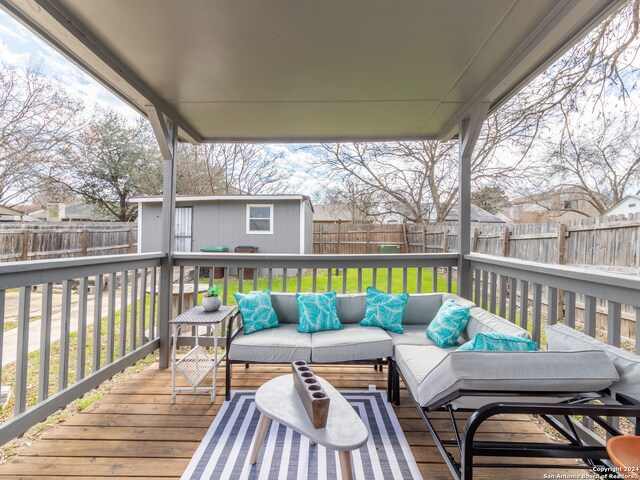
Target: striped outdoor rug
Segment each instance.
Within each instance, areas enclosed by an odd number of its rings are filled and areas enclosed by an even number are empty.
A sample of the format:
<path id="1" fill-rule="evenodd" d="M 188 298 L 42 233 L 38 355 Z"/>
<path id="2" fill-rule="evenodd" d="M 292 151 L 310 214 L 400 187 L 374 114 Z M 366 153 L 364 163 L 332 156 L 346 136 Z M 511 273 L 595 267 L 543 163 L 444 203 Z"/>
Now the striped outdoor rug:
<path id="1" fill-rule="evenodd" d="M 337 452 L 326 449 L 318 445 L 310 445 L 308 439 L 273 421 L 256 465 L 249 465 L 249 459 L 253 438 L 259 419 L 259 411 L 255 408 L 254 391 L 236 391 L 230 401 L 224 403 L 183 475 L 181 479 L 225 479 L 288 480 L 307 479 L 312 480 L 341 479 Z M 361 480 L 418 479 L 422 478 L 392 407 L 386 401 L 386 393 L 373 391 L 340 392 L 358 412 L 369 430 L 369 440 L 367 445 L 352 453 L 354 478 Z"/>

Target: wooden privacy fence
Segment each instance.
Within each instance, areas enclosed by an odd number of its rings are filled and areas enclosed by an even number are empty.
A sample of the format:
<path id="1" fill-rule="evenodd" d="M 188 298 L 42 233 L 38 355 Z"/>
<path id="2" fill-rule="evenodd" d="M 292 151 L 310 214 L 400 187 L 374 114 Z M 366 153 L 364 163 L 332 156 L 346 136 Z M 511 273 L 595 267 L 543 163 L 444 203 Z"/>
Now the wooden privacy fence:
<path id="1" fill-rule="evenodd" d="M 640 213 L 627 216 L 621 215 L 599 218 L 587 218 L 563 223 L 557 222 L 530 224 L 472 223 L 471 251 L 474 252 L 545 263 L 564 264 L 603 268 L 625 273 L 639 273 L 640 265 Z M 457 223 L 453 222 L 438 224 L 389 224 L 336 222 L 331 224 L 315 223 L 313 229 L 314 254 L 347 254 L 378 253 L 379 245 L 398 245 L 403 253 L 444 253 L 457 251 L 458 243 Z"/>
<path id="2" fill-rule="evenodd" d="M 93 255 L 110 255 L 130 253 L 135 253 L 137 246 L 137 225 L 130 223 L 77 223 L 47 222 L 42 224 L 24 223 L 16 223 L 0 224 L 0 262 L 19 261 L 88 256 Z"/>
<path id="3" fill-rule="evenodd" d="M 409 253 L 409 247 L 407 243 L 406 224 L 375 224 L 367 222 L 355 223 L 335 222 L 337 223 L 313 223 L 313 253 L 320 254 L 363 254 L 378 253 L 380 245 L 392 245 L 399 246 L 402 253 Z"/>
<path id="4" fill-rule="evenodd" d="M 640 213 L 627 216 L 621 215 L 598 218 L 586 218 L 563 223 L 557 222 L 529 224 L 472 223 L 471 248 L 472 252 L 542 263 L 577 266 L 637 275 L 640 271 Z M 402 253 L 444 253 L 457 251 L 458 243 L 457 222 L 439 224 L 396 224 L 352 223 L 314 224 L 314 253 L 327 254 L 338 254 L 377 253 L 380 244 L 399 245 Z M 621 305 L 621 321 L 622 336 L 635 338 L 636 322 L 636 310 L 633 306 Z M 595 306 L 597 324 L 603 327 L 607 324 L 608 304 L 598 298 Z M 575 297 L 576 317 L 579 322 L 585 313 L 585 298 L 578 292 Z M 547 305 L 546 290 L 541 297 L 542 304 Z"/>

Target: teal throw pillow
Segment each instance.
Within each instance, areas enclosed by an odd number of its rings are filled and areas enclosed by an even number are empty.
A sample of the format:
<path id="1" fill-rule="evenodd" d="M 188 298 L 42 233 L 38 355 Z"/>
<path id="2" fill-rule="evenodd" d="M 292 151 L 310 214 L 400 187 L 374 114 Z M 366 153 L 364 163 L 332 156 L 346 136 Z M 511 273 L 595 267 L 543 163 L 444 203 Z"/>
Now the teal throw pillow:
<path id="1" fill-rule="evenodd" d="M 361 326 L 373 326 L 381 328 L 394 333 L 402 334 L 404 331 L 402 324 L 403 313 L 409 296 L 408 294 L 388 294 L 376 289 L 372 287 L 368 287 L 366 293 L 366 310 L 364 319 L 360 323 Z"/>
<path id="2" fill-rule="evenodd" d="M 511 352 L 526 351 L 536 351 L 539 345 L 535 342 L 526 338 L 513 336 L 495 332 L 486 332 L 484 333 L 479 333 L 471 340 L 467 342 L 457 349 L 457 351 L 507 351 Z"/>
<path id="3" fill-rule="evenodd" d="M 321 294 L 296 294 L 299 317 L 299 324 L 298 331 L 304 333 L 311 333 L 329 330 L 339 330 L 343 328 L 337 314 L 336 300 L 337 296 L 335 291 Z"/>
<path id="4" fill-rule="evenodd" d="M 453 300 L 448 300 L 442 304 L 433 320 L 430 322 L 425 334 L 441 348 L 448 348 L 454 345 L 466 327 L 470 316 L 470 308 L 456 304 Z"/>
<path id="5" fill-rule="evenodd" d="M 243 330 L 246 335 L 265 329 L 280 327 L 276 313 L 272 306 L 270 295 L 270 290 L 266 290 L 257 294 L 245 294 L 238 292 L 234 292 L 243 321 Z"/>

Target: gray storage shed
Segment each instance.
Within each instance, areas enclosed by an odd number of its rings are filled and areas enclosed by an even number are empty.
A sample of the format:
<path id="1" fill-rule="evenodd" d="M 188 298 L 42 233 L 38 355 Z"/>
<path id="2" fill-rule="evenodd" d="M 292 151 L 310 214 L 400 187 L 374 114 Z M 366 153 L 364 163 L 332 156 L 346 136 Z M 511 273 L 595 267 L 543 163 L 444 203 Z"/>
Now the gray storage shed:
<path id="1" fill-rule="evenodd" d="M 313 239 L 313 207 L 308 196 L 302 195 L 238 195 L 236 196 L 177 196 L 176 204 L 175 250 L 181 252 L 199 252 L 202 247 L 227 246 L 232 253 L 236 246 L 257 246 L 260 253 L 275 253 L 308 254 L 312 253 Z M 160 251 L 162 235 L 162 196 L 152 196 L 150 197 L 132 197 L 129 202 L 138 203 L 138 253 Z"/>

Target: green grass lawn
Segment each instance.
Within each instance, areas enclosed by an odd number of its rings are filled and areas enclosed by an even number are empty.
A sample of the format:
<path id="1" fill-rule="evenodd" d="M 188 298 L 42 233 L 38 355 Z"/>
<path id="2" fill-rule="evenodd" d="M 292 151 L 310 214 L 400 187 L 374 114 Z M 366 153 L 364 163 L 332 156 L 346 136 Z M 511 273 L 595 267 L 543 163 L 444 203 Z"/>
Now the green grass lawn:
<path id="1" fill-rule="evenodd" d="M 332 269 L 331 282 L 329 286 L 329 275 L 327 269 L 319 269 L 317 273 L 316 284 L 316 292 L 324 292 L 332 290 L 342 293 L 344 279 L 343 270 L 339 269 L 339 275 L 336 275 L 336 270 Z M 358 269 L 347 269 L 345 293 L 358 293 Z M 433 292 L 433 274 L 431 268 L 422 268 L 421 291 L 425 293 Z M 407 286 L 406 290 L 409 294 L 418 292 L 417 284 L 418 268 L 407 268 Z M 402 269 L 392 269 L 391 293 L 403 293 Z M 376 270 L 376 288 L 386 292 L 388 288 L 388 272 L 386 268 Z M 233 292 L 240 291 L 237 277 L 228 277 L 227 303 L 232 305 L 236 303 Z M 302 277 L 300 292 L 313 292 L 313 278 L 310 270 L 306 270 Z M 362 269 L 362 292 L 369 286 L 373 286 L 373 269 Z M 288 274 L 286 285 L 286 292 L 298 292 L 298 280 L 295 272 Z M 282 276 L 273 276 L 271 288 L 273 292 L 282 292 L 284 280 Z M 447 280 L 440 270 L 437 280 L 437 292 L 447 292 Z M 254 290 L 253 280 L 243 280 L 241 289 L 245 293 Z M 261 276 L 258 280 L 258 291 L 266 290 L 269 286 L 267 277 Z M 222 291 L 223 283 L 222 279 L 212 280 Z M 200 278 L 201 285 L 208 285 L 210 279 Z M 452 284 L 452 292 L 456 291 L 455 280 Z"/>

